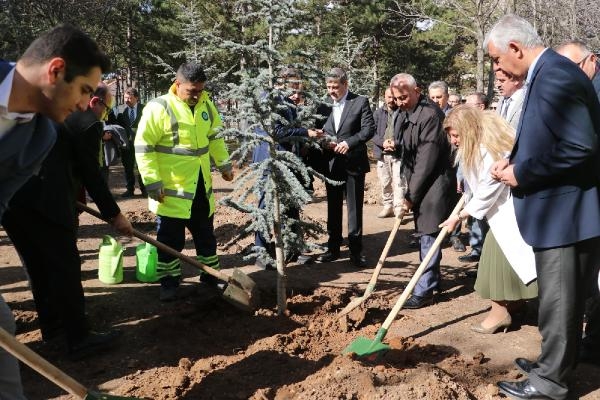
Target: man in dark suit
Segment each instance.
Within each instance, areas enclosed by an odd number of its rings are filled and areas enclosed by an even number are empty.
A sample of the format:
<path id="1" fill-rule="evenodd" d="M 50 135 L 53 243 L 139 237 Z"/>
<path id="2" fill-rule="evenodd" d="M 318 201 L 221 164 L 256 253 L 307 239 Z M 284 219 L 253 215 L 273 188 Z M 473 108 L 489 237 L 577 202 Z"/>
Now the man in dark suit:
<path id="1" fill-rule="evenodd" d="M 579 354 L 579 361 L 600 365 L 600 296 L 596 293 L 592 293 L 586 303 L 586 312 L 587 322 L 585 326 L 585 332 Z M 572 40 L 562 44 L 555 50 L 560 54 L 568 58 L 579 66 L 592 82 L 597 96 L 600 101 L 600 65 L 597 56 L 591 51 L 584 42 L 577 40 Z M 600 277 L 598 277 L 598 283 L 600 287 Z"/>
<path id="2" fill-rule="evenodd" d="M 46 341 L 56 339 L 64 329 L 70 357 L 80 358 L 110 346 L 117 334 L 113 331 L 99 332 L 91 330 L 86 317 L 84 293 L 81 281 L 81 261 L 77 247 L 77 235 L 78 215 L 76 208 L 76 197 L 82 186 L 89 192 L 104 217 L 122 234 L 132 235 L 132 227 L 115 202 L 101 174 L 98 157 L 103 129 L 103 123 L 100 119 L 108 113 L 112 97 L 106 85 L 101 83 L 93 94 L 86 111 L 78 111 L 71 114 L 59 128 L 56 142 L 42 166 L 38 175 L 32 177 L 15 195 L 2 220 L 2 224 L 22 259 L 29 274 L 42 337 Z"/>
<path id="3" fill-rule="evenodd" d="M 139 100 L 139 93 L 137 89 L 130 87 L 125 90 L 124 99 L 125 103 L 116 109 L 116 116 L 117 124 L 121 125 L 127 131 L 128 141 L 127 147 L 121 150 L 121 155 L 126 181 L 126 191 L 120 195 L 125 198 L 134 196 L 136 176 L 136 168 L 134 142 L 135 136 L 144 105 Z M 147 195 L 143 182 L 139 173 L 137 173 L 137 180 L 142 196 L 146 197 Z"/>
<path id="4" fill-rule="evenodd" d="M 455 200 L 450 191 L 451 187 L 456 189 L 455 172 L 450 169 L 450 145 L 442 126 L 445 115 L 439 107 L 431 103 L 421 94 L 414 77 L 408 74 L 402 73 L 394 76 L 390 83 L 392 93 L 401 112 L 394 122 L 394 141 L 386 146 L 392 146 L 402 157 L 403 172 L 409 185 L 405 195 L 403 208 L 413 211 L 416 232 L 420 241 L 420 256 L 422 260 L 432 246 L 440 229 L 438 225 L 448 217 L 450 209 L 450 203 Z M 413 294 L 403 306 L 414 309 L 433 304 L 433 290 L 439 290 L 441 251 L 439 246 L 415 287 Z"/>
<path id="5" fill-rule="evenodd" d="M 328 204 L 328 211 L 327 230 L 329 235 L 327 252 L 319 256 L 318 260 L 322 262 L 330 262 L 339 258 L 342 239 L 342 213 L 344 192 L 346 194 L 348 221 L 348 237 L 352 263 L 358 267 L 366 267 L 366 261 L 362 253 L 362 221 L 365 175 L 370 169 L 367 151 L 366 142 L 374 136 L 375 126 L 372 113 L 367 98 L 348 91 L 348 79 L 345 71 L 339 68 L 333 68 L 328 74 L 326 79 L 327 91 L 333 101 L 332 110 L 323 128 L 326 133 L 336 139 L 326 143 L 324 155 L 327 162 L 326 176 L 333 180 L 345 182 L 341 185 L 326 184 Z"/>
<path id="6" fill-rule="evenodd" d="M 595 279 L 600 248 L 600 197 L 598 191 L 598 169 L 600 162 L 598 150 L 598 136 L 600 132 L 600 104 L 589 79 L 575 64 L 544 46 L 532 25 L 520 17 L 508 15 L 500 19 L 489 33 L 485 43 L 496 69 L 501 69 L 517 77 L 526 77 L 526 96 L 514 147 L 509 160 L 503 160 L 494 165 L 491 173 L 494 178 L 512 187 L 517 222 L 523 238 L 534 249 L 539 290 L 538 326 L 542 337 L 541 354 L 535 363 L 518 357 L 515 361 L 518 367 L 528 373 L 528 379 L 517 382 L 497 382 L 501 391 L 516 398 L 553 399 L 566 399 L 568 395 L 568 381 L 576 365 L 578 348 L 581 340 L 584 299 Z"/>

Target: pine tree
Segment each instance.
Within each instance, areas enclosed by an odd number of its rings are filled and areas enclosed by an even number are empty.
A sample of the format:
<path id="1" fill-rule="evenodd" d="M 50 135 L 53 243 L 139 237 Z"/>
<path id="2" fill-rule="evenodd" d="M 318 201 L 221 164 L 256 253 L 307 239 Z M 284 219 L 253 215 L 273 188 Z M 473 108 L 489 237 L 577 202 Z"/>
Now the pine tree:
<path id="1" fill-rule="evenodd" d="M 294 34 L 294 23 L 298 13 L 293 0 L 239 0 L 236 5 L 239 11 L 235 18 L 243 33 L 243 42 L 225 41 L 222 46 L 240 55 L 240 69 L 234 75 L 237 82 L 229 85 L 229 89 L 223 96 L 237 103 L 237 108 L 224 119 L 236 123 L 237 127 L 226 129 L 222 133 L 226 138 L 236 138 L 240 146 L 230 155 L 233 160 L 244 161 L 258 148 L 268 153 L 269 157 L 250 165 L 241 171 L 236 180 L 234 191 L 223 199 L 222 203 L 249 214 L 251 221 L 245 231 L 252 232 L 256 231 L 275 246 L 275 259 L 262 247 L 254 247 L 246 259 L 256 257 L 267 263 L 275 263 L 277 267 L 277 304 L 279 316 L 286 310 L 286 286 L 285 263 L 288 256 L 316 248 L 313 244 L 306 242 L 305 237 L 316 234 L 321 228 L 316 224 L 291 217 L 287 212 L 291 209 L 300 209 L 312 199 L 306 188 L 311 174 L 323 178 L 320 174 L 307 167 L 297 155 L 288 151 L 280 150 L 278 140 L 273 131 L 274 124 L 278 122 L 289 127 L 294 126 L 312 127 L 319 98 L 311 91 L 323 84 L 322 76 L 307 63 L 295 63 L 309 89 L 306 93 L 307 105 L 297 110 L 298 118 L 290 123 L 280 115 L 283 109 L 292 105 L 281 101 L 290 95 L 285 86 L 277 83 L 275 74 L 291 60 L 310 60 L 309 54 L 291 54 L 279 50 L 284 35 Z M 258 199 L 264 195 L 264 208 L 258 208 Z"/>

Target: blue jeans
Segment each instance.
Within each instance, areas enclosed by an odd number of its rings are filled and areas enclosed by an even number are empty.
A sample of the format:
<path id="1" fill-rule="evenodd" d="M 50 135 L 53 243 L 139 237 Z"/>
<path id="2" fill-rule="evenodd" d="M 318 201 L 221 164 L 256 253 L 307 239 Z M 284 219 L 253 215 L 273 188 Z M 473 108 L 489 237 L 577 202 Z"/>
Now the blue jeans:
<path id="1" fill-rule="evenodd" d="M 484 220 L 480 220 L 473 218 L 473 222 L 471 227 L 469 240 L 469 244 L 471 247 L 471 253 L 474 255 L 481 255 L 483 245 L 485 237 L 489 229 L 488 223 Z"/>
<path id="2" fill-rule="evenodd" d="M 428 297 L 433 295 L 433 290 L 438 288 L 440 277 L 440 264 L 442 256 L 441 248 L 439 245 L 429 263 L 417 283 L 413 292 L 413 295 L 424 297 Z M 420 237 L 420 260 L 422 261 L 431 248 L 436 239 L 437 234 L 425 234 Z"/>

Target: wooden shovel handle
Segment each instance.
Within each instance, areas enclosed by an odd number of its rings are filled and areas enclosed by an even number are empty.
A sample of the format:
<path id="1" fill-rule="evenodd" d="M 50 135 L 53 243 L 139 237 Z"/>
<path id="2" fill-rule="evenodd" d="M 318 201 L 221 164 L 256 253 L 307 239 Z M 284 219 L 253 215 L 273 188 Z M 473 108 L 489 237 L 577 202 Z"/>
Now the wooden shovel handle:
<path id="1" fill-rule="evenodd" d="M 87 394 L 86 388 L 26 346 L 18 341 L 4 329 L 0 328 L 0 346 L 21 361 L 69 393 L 81 399 L 85 398 Z"/>
<path id="2" fill-rule="evenodd" d="M 425 269 L 428 265 L 435 252 L 448 232 L 448 227 L 444 226 L 416 271 L 394 306 L 392 310 L 382 325 L 382 329 L 388 330 L 394 320 L 413 290 Z M 454 215 L 458 213 L 464 205 L 465 199 L 465 195 L 463 195 L 452 211 L 450 215 Z"/>
<path id="3" fill-rule="evenodd" d="M 390 233 L 386 243 L 378 261 L 377 265 L 369 282 L 368 287 L 374 286 L 376 283 L 381 270 L 386 260 L 388 252 L 391 247 L 404 217 L 406 212 L 403 208 L 400 215 L 395 218 L 395 223 Z"/>
<path id="4" fill-rule="evenodd" d="M 181 253 L 149 236 L 140 232 L 140 231 L 133 229 L 133 235 L 145 242 L 153 245 L 157 248 L 197 268 L 198 268 L 224 282 L 229 282 L 229 276 L 220 272 L 201 263 L 195 259 Z M 77 208 L 88 213 L 97 218 L 107 222 L 99 212 L 87 206 L 80 202 L 76 202 Z"/>

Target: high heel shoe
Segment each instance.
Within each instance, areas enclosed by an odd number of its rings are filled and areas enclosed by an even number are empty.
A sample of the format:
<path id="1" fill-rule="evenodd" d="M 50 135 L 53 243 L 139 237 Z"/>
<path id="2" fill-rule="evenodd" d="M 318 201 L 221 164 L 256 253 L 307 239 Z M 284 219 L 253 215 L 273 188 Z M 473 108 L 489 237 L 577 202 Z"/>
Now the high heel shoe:
<path id="1" fill-rule="evenodd" d="M 502 329 L 505 334 L 512 323 L 512 319 L 510 314 L 507 314 L 507 316 L 496 324 L 488 328 L 484 328 L 481 323 L 475 325 L 471 325 L 471 330 L 478 333 L 485 334 L 495 334 L 498 330 Z"/>

